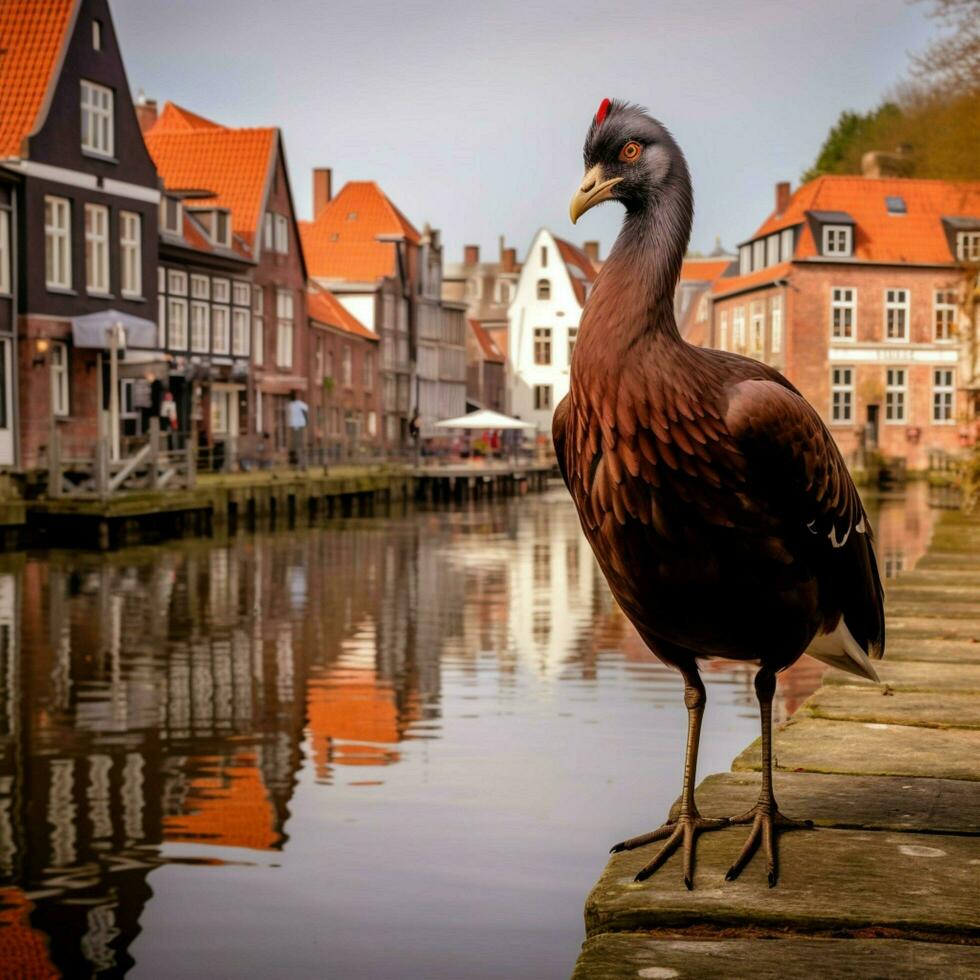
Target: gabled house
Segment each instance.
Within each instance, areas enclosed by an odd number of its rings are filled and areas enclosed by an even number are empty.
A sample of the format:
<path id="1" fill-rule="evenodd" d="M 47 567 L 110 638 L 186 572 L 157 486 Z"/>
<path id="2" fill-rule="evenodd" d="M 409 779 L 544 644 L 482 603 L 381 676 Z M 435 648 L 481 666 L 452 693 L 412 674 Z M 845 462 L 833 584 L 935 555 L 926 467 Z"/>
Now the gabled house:
<path id="1" fill-rule="evenodd" d="M 469 318 L 466 352 L 467 362 L 467 410 L 482 408 L 504 413 L 506 409 L 505 355 L 489 332 L 478 319 Z"/>
<path id="2" fill-rule="evenodd" d="M 12 252 L 20 257 L 1 296 L 16 296 L 16 342 L 9 319 L 0 323 L 0 465 L 39 466 L 54 425 L 66 446 L 92 449 L 99 431 L 99 416 L 110 405 L 104 348 L 81 346 L 92 337 L 73 338 L 73 317 L 112 310 L 150 322 L 156 318 L 157 211 L 160 197 L 156 169 L 143 144 L 108 4 L 103 0 L 0 0 L 0 167 L 5 173 L 0 185 L 0 240 L 6 222 Z M 120 381 L 144 380 L 145 362 L 123 354 Z M 0 288 L 4 285 L 3 258 L 0 254 Z M 9 228 L 16 208 L 16 234 Z M 149 403 L 131 407 L 151 412 Z"/>
<path id="3" fill-rule="evenodd" d="M 597 273 L 585 251 L 555 236 L 546 229 L 540 229 L 533 239 L 522 267 L 515 295 L 508 311 L 507 358 L 507 379 L 510 413 L 537 426 L 539 435 L 549 433 L 554 409 L 568 391 L 570 365 L 582 311 Z"/>
<path id="4" fill-rule="evenodd" d="M 230 128 L 168 103 L 156 118 L 149 102 L 142 109 L 145 142 L 163 179 L 161 287 L 161 337 L 176 360 L 171 375 L 182 377 L 193 431 L 207 445 L 252 433 L 281 453 L 287 449 L 287 406 L 292 392 L 308 392 L 308 324 L 306 308 L 306 268 L 291 195 L 281 132 L 275 128 Z"/>
<path id="5" fill-rule="evenodd" d="M 825 175 L 791 192 L 789 184 L 777 184 L 775 209 L 739 249 L 738 265 L 713 283 L 711 290 L 711 345 L 755 356 L 781 369 L 821 413 L 845 455 L 853 459 L 872 449 L 904 460 L 910 469 L 926 469 L 932 451 L 957 452 L 975 440 L 967 395 L 969 339 L 976 326 L 966 304 L 972 295 L 980 256 L 980 183 Z"/>

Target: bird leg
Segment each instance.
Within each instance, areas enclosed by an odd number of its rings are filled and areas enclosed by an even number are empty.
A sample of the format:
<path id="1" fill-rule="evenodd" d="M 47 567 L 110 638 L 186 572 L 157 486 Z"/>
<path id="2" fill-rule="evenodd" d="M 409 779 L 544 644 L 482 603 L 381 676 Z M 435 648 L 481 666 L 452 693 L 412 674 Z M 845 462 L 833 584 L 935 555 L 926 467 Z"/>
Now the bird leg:
<path id="1" fill-rule="evenodd" d="M 771 729 L 772 703 L 776 684 L 774 671 L 764 667 L 755 676 L 755 687 L 760 707 L 762 740 L 762 782 L 759 800 L 751 809 L 741 816 L 731 818 L 731 824 L 753 824 L 748 839 L 726 875 L 728 881 L 735 880 L 747 864 L 757 849 L 761 840 L 765 850 L 768 882 L 770 888 L 775 886 L 778 878 L 776 844 L 776 831 L 813 828 L 813 821 L 796 821 L 786 817 L 779 811 L 772 788 L 772 758 Z"/>
<path id="2" fill-rule="evenodd" d="M 727 818 L 706 818 L 701 816 L 695 804 L 694 789 L 701 724 L 706 698 L 705 688 L 696 669 L 685 673 L 685 704 L 688 710 L 688 729 L 682 793 L 679 801 L 672 808 L 666 822 L 657 830 L 620 842 L 612 847 L 611 853 L 631 850 L 659 840 L 666 840 L 652 861 L 636 874 L 635 881 L 644 881 L 660 868 L 679 846 L 683 843 L 684 866 L 684 883 L 689 890 L 693 888 L 694 844 L 698 832 L 723 828 L 729 823 Z"/>

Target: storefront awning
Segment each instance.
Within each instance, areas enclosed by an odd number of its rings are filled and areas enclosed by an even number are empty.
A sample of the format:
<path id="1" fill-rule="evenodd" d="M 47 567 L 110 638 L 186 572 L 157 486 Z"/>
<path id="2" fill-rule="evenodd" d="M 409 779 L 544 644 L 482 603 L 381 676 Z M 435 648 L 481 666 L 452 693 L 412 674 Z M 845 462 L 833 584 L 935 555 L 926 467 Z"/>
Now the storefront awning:
<path id="1" fill-rule="evenodd" d="M 76 347 L 108 350 L 111 345 L 111 329 L 121 327 L 120 347 L 151 349 L 157 347 L 157 328 L 155 322 L 111 309 L 73 318 L 72 322 L 72 339 Z"/>

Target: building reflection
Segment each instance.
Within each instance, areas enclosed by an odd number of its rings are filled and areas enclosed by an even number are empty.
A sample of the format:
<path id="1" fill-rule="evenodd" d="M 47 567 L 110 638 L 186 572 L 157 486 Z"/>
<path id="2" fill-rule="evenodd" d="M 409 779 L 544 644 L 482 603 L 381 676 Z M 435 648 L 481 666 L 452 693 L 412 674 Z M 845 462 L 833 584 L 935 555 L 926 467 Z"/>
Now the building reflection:
<path id="1" fill-rule="evenodd" d="M 509 697 L 522 675 L 546 682 L 601 683 L 604 664 L 616 663 L 642 686 L 653 675 L 657 686 L 679 697 L 677 677 L 658 666 L 609 597 L 568 502 L 561 496 L 464 507 L 460 510 L 240 536 L 227 542 L 188 541 L 100 556 L 53 552 L 40 557 L 7 556 L 0 567 L 0 964 L 20 976 L 123 974 L 132 964 L 129 948 L 152 892 L 148 876 L 162 863 L 240 860 L 242 851 L 273 852 L 288 845 L 290 803 L 302 765 L 325 787 L 382 782 L 385 767 L 399 763 L 414 741 L 439 737 L 444 677 L 493 677 L 499 693 Z M 883 511 L 880 536 L 898 547 L 909 526 L 891 528 Z M 751 672 L 744 673 L 744 704 L 753 706 Z M 813 679 L 799 683 L 794 699 L 806 696 Z"/>

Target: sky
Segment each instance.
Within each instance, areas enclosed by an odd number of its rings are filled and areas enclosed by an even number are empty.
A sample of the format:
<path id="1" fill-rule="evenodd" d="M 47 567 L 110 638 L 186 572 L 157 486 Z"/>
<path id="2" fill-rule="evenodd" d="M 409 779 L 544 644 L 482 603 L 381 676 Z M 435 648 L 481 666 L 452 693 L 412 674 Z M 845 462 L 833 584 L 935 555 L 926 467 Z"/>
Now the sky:
<path id="1" fill-rule="evenodd" d="M 607 203 L 571 226 L 567 206 L 582 174 L 582 142 L 602 97 L 621 98 L 644 105 L 673 132 L 688 158 L 694 183 L 695 219 L 691 248 L 710 252 L 718 235 L 727 248 L 750 236 L 772 208 L 775 182 L 799 179 L 842 109 L 870 109 L 906 74 L 909 53 L 922 49 L 937 31 L 926 4 L 894 0 L 736 0 L 593 2 L 459 2 L 270 0 L 110 0 L 131 88 L 163 103 L 167 99 L 230 126 L 279 126 L 283 130 L 294 201 L 301 218 L 311 217 L 311 168 L 333 167 L 335 192 L 348 180 L 374 179 L 418 228 L 426 222 L 442 230 L 446 261 L 460 261 L 463 244 L 480 244 L 484 258 L 494 258 L 501 235 L 523 255 L 534 233 L 541 225 L 574 242 L 598 239 L 605 256 L 619 229 L 619 206 Z"/>

